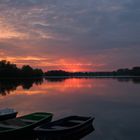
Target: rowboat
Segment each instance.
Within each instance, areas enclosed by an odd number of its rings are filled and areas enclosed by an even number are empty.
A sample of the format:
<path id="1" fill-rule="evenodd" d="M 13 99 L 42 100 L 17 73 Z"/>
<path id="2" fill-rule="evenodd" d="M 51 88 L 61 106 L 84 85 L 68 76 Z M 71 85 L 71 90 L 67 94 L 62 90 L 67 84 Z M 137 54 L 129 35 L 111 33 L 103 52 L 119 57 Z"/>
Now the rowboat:
<path id="1" fill-rule="evenodd" d="M 33 128 L 34 128 L 43 123 L 46 123 L 51 121 L 53 114 L 49 113 L 41 112 L 38 112 L 30 114 L 24 116 L 13 119 L 8 120 L 4 121 L 1 121 L 0 124 L 0 140 L 1 138 L 6 139 L 10 138 L 8 137 L 16 138 L 17 136 L 21 136 L 23 134 L 25 135 L 30 133 L 31 135 Z"/>
<path id="2" fill-rule="evenodd" d="M 18 112 L 11 108 L 7 108 L 3 109 L 0 109 L 0 121 L 6 120 L 10 119 L 15 118 Z"/>
<path id="3" fill-rule="evenodd" d="M 72 136 L 73 135 L 77 135 L 81 132 L 82 132 L 92 126 L 92 123 L 94 119 L 94 117 L 75 116 L 68 116 L 70 117 L 63 118 L 59 120 L 56 120 L 56 121 L 41 125 L 42 126 L 37 127 L 34 129 L 38 136 L 39 135 L 45 135 L 50 138 L 50 137 L 59 139 L 59 137 L 63 138 L 67 138 Z"/>

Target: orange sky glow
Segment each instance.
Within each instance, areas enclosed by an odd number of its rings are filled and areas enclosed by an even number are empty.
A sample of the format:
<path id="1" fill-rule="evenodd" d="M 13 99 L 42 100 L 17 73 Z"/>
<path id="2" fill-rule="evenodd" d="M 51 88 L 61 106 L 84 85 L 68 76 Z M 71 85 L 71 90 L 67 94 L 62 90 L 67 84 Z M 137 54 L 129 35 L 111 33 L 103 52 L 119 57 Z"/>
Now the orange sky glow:
<path id="1" fill-rule="evenodd" d="M 22 67 L 24 65 L 30 65 L 34 67 L 41 68 L 45 71 L 46 69 L 47 71 L 49 67 L 52 67 L 54 71 L 54 69 L 61 70 L 63 70 L 71 72 L 88 71 L 90 71 L 89 67 L 91 66 L 95 67 L 94 70 L 96 70 L 95 68 L 99 66 L 101 66 L 104 64 L 96 64 L 88 63 L 86 64 L 81 62 L 81 63 L 75 61 L 74 63 L 73 59 L 71 63 L 69 59 L 68 61 L 64 59 L 63 58 L 63 62 L 62 60 L 58 60 L 58 62 L 47 62 L 47 58 L 42 58 L 29 56 L 27 57 L 10 57 L 0 58 L 2 60 L 4 59 L 13 63 L 17 64 L 18 67 Z"/>
<path id="2" fill-rule="evenodd" d="M 54 62 L 48 61 L 49 58 L 44 57 L 28 56 L 9 56 L 1 50 L 0 55 L 0 60 L 6 60 L 11 62 L 17 64 L 17 66 L 22 67 L 24 65 L 30 65 L 34 67 L 41 68 L 45 71 L 48 70 L 48 67 L 52 67 L 54 69 L 59 69 L 72 72 L 85 71 L 90 71 L 91 69 L 87 68 L 91 66 L 95 67 L 94 70 L 96 70 L 96 67 L 104 65 L 105 64 L 100 64 L 96 63 L 92 64 L 93 63 L 88 63 L 76 62 L 78 61 L 74 60 L 71 58 L 68 60 L 63 58 L 62 60 L 61 58 Z M 9 25 L 3 21 L 1 19 L 0 26 L 0 32 L 3 34 L 0 34 L 0 39 L 2 40 L 6 40 L 15 38 L 22 39 L 26 39 L 27 35 L 23 34 L 19 32 L 14 31 L 14 29 Z"/>

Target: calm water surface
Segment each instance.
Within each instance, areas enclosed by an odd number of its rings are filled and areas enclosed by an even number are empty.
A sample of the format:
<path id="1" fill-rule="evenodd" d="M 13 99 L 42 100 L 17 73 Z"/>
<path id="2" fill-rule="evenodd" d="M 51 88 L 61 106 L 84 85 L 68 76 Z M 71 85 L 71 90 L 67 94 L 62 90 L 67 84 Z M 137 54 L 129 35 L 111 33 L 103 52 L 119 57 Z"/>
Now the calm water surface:
<path id="1" fill-rule="evenodd" d="M 87 140 L 139 140 L 140 138 L 140 84 L 138 80 L 134 81 L 126 79 L 90 79 L 74 79 L 56 80 L 48 80 L 32 82 L 28 78 L 19 84 L 16 81 L 14 85 L 12 81 L 0 81 L 0 108 L 9 107 L 15 108 L 19 112 L 19 116 L 30 113 L 38 111 L 42 111 L 51 112 L 54 114 L 54 120 L 65 116 L 72 115 L 79 115 L 94 116 L 95 118 L 94 125 L 95 131 L 89 135 L 82 139 Z"/>

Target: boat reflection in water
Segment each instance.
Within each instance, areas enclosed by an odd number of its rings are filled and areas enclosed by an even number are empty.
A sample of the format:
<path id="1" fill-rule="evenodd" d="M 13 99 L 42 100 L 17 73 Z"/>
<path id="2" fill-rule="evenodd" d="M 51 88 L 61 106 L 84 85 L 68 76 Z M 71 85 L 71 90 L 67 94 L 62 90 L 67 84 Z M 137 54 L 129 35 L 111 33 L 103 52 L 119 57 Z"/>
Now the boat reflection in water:
<path id="1" fill-rule="evenodd" d="M 49 137 L 46 135 L 45 134 L 40 136 L 34 140 L 79 140 L 85 137 L 95 131 L 94 127 L 93 126 L 93 125 L 88 126 L 90 127 L 86 127 L 88 128 L 79 132 L 74 135 L 72 135 L 68 137 L 64 137 L 58 136 L 60 137 L 57 136 L 56 138 L 55 134 L 52 138 L 52 136 Z"/>
<path id="2" fill-rule="evenodd" d="M 93 126 L 92 124 L 91 126 L 87 127 L 87 129 L 76 134 L 77 135 L 72 135 L 66 138 L 58 137 L 53 136 L 55 137 L 48 137 L 48 136 L 44 134 L 45 135 L 36 136 L 35 134 L 33 135 L 28 135 L 27 137 L 25 133 L 25 136 L 19 137 L 14 138 L 14 140 L 79 140 L 87 136 L 95 131 L 94 127 Z"/>
<path id="3" fill-rule="evenodd" d="M 93 125 L 92 124 L 84 130 L 81 131 L 74 135 L 72 135 L 66 138 L 67 137 L 63 138 L 65 137 L 58 137 L 52 136 L 54 137 L 48 137 L 48 136 L 44 134 L 39 136 L 35 136 L 37 135 L 35 133 L 31 135 L 27 135 L 27 137 L 25 133 L 25 136 L 19 137 L 14 138 L 14 140 L 79 140 L 87 136 L 95 131 L 95 129 Z"/>
<path id="4" fill-rule="evenodd" d="M 88 129 L 78 132 L 80 133 L 78 133 L 74 135 L 72 135 L 66 138 L 67 137 L 63 138 L 65 137 L 54 137 L 56 136 L 52 137 L 48 137 L 48 136 L 44 134 L 44 135 L 37 136 L 34 134 L 35 135 L 30 135 L 22 137 L 23 138 L 19 137 L 15 138 L 15 140 L 79 140 L 87 136 L 95 131 L 95 130 L 93 126 L 93 125 L 90 126 L 86 128 Z"/>

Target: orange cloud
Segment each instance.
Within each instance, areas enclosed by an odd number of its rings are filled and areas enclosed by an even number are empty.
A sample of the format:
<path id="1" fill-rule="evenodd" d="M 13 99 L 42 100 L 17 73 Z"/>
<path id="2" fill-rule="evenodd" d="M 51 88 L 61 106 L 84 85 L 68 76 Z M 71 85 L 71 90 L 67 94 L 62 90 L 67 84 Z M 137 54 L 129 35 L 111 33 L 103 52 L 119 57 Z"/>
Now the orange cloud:
<path id="1" fill-rule="evenodd" d="M 32 56 L 5 56 L 7 55 L 1 52 L 0 55 L 0 59 L 2 60 L 4 59 L 13 63 L 15 63 L 20 67 L 24 65 L 30 65 L 34 67 L 41 68 L 45 71 L 48 70 L 52 70 L 57 69 L 58 71 L 58 69 L 72 72 L 87 71 L 92 71 L 104 66 L 106 64 L 102 63 L 97 63 L 85 62 L 73 60 L 72 58 L 70 59 L 60 59 L 54 58 L 52 59 L 48 57 Z"/>
<path id="2" fill-rule="evenodd" d="M 0 17 L 0 39 L 12 39 L 13 38 L 24 39 L 28 37 L 27 34 L 21 33 L 17 31 L 15 31 L 15 29 L 4 20 L 5 19 Z"/>

